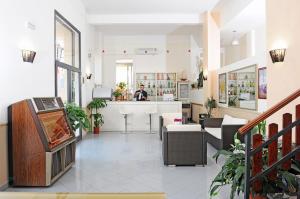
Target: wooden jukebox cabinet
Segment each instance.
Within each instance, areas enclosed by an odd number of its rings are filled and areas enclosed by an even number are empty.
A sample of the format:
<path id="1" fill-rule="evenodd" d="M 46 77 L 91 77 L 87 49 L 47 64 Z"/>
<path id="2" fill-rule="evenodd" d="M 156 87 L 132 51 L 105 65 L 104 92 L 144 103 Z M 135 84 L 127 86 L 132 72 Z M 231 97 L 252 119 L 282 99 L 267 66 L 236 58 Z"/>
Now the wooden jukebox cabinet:
<path id="1" fill-rule="evenodd" d="M 71 168 L 75 161 L 75 154 L 76 138 L 67 119 L 65 110 L 61 98 L 33 98 L 33 100 L 24 100 L 12 105 L 8 108 L 9 126 L 9 169 L 10 181 L 13 186 L 48 186 L 53 183 L 69 169 Z"/>

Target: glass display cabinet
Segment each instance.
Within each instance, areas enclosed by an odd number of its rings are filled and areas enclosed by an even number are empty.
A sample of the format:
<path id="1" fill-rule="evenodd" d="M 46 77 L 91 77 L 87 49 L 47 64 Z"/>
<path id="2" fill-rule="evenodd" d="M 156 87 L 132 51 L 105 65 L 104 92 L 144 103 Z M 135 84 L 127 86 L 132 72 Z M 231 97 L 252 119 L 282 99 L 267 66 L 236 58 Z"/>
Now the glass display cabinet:
<path id="1" fill-rule="evenodd" d="M 148 94 L 148 99 L 151 100 L 162 100 L 165 93 L 166 94 L 173 94 L 175 99 L 177 96 L 177 74 L 175 73 L 136 73 L 136 90 L 138 90 L 140 85 L 142 84 L 145 86 L 145 90 Z"/>
<path id="2" fill-rule="evenodd" d="M 257 75 L 256 71 L 257 67 L 256 65 L 251 65 L 253 66 L 245 67 L 245 68 L 234 71 L 228 73 L 228 106 L 230 107 L 234 107 L 246 109 L 255 110 L 257 109 L 257 98 L 256 85 Z"/>

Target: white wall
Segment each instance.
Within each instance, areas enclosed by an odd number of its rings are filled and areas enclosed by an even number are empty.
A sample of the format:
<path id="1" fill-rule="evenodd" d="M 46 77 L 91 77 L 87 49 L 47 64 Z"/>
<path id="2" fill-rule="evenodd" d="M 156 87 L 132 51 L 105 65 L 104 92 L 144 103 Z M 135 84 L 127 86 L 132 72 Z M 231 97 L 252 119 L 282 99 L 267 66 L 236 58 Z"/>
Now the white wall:
<path id="1" fill-rule="evenodd" d="M 198 74 L 196 67 L 197 67 L 196 59 L 200 57 L 201 49 L 198 45 L 199 42 L 196 41 L 192 35 L 184 35 L 180 34 L 176 35 L 136 35 L 132 36 L 116 35 L 103 35 L 99 34 L 100 40 L 99 42 L 102 47 L 100 51 L 102 55 L 102 67 L 97 64 L 97 70 L 102 71 L 102 74 L 100 78 L 103 86 L 114 88 L 115 86 L 115 62 L 119 59 L 132 59 L 133 61 L 134 73 L 147 72 L 177 72 L 180 78 L 182 71 L 186 71 L 188 78 L 195 81 L 199 75 L 195 75 L 195 70 Z M 158 55 L 136 55 L 134 50 L 138 48 L 158 48 Z M 102 48 L 106 52 L 102 53 Z M 127 52 L 124 54 L 124 49 Z M 169 53 L 166 52 L 168 49 Z"/>
<path id="2" fill-rule="evenodd" d="M 166 72 L 166 54 L 165 56 L 166 47 L 165 43 L 166 37 L 163 35 L 153 35 L 149 36 L 139 35 L 133 36 L 103 36 L 103 50 L 106 50 L 102 55 L 103 62 L 102 71 L 102 82 L 103 86 L 114 88 L 116 80 L 115 78 L 116 70 L 116 60 L 121 59 L 132 59 L 133 61 L 134 73 L 145 72 Z M 156 55 L 135 55 L 135 48 L 157 48 L 160 52 Z M 125 49 L 126 53 L 123 53 Z"/>
<path id="3" fill-rule="evenodd" d="M 1 45 L 0 50 L 1 59 L 0 88 L 1 93 L 0 98 L 0 123 L 7 122 L 7 106 L 14 102 L 27 98 L 31 98 L 35 96 L 54 96 L 55 92 L 54 77 L 55 79 L 54 68 L 54 8 L 58 11 L 76 27 L 81 31 L 82 47 L 82 71 L 85 75 L 85 68 L 87 57 L 87 51 L 94 43 L 91 39 L 93 36 L 93 29 L 87 25 L 85 11 L 84 7 L 80 0 L 29 0 L 25 1 L 15 0 L 10 0 L 1 2 L 0 11 L 0 23 L 1 27 L 0 36 L 0 41 Z M 20 47 L 33 48 L 37 53 L 36 58 L 33 64 L 25 63 L 22 60 Z M 24 27 L 25 21 L 30 21 L 36 26 L 36 30 L 32 31 Z M 90 97 L 86 98 L 86 94 L 89 90 L 85 91 L 85 86 L 83 86 L 83 106 Z"/>
<path id="4" fill-rule="evenodd" d="M 192 51 L 191 50 L 191 36 L 189 35 L 168 35 L 166 41 L 166 47 L 169 52 L 166 56 L 166 65 L 167 71 L 174 72 L 178 73 L 180 79 L 182 72 L 185 72 L 188 76 L 189 77 L 190 76 L 191 56 Z"/>

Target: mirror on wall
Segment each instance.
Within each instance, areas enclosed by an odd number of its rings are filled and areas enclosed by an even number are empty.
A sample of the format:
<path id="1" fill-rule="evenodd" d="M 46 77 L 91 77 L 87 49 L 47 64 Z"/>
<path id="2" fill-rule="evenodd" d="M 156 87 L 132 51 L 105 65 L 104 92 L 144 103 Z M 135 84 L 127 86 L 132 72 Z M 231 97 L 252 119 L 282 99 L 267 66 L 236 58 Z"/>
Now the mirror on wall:
<path id="1" fill-rule="evenodd" d="M 245 109 L 256 110 L 257 106 L 256 88 L 257 76 L 256 72 L 257 66 L 253 65 L 234 71 L 228 73 L 228 106 L 231 107 L 241 108 Z"/>

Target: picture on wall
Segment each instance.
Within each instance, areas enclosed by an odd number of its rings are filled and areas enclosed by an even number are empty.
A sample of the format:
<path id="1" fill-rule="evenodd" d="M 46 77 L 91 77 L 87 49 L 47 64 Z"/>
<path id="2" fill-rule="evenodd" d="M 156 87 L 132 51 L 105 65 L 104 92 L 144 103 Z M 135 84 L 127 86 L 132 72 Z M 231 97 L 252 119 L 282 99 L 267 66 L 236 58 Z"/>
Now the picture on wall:
<path id="1" fill-rule="evenodd" d="M 227 86 L 226 81 L 226 73 L 222 74 L 219 74 L 219 103 L 224 103 L 226 104 L 227 103 L 226 86 L 227 88 L 226 84 Z"/>
<path id="2" fill-rule="evenodd" d="M 265 67 L 261 68 L 259 68 L 258 71 L 258 98 L 261 99 L 267 99 L 267 68 Z"/>

